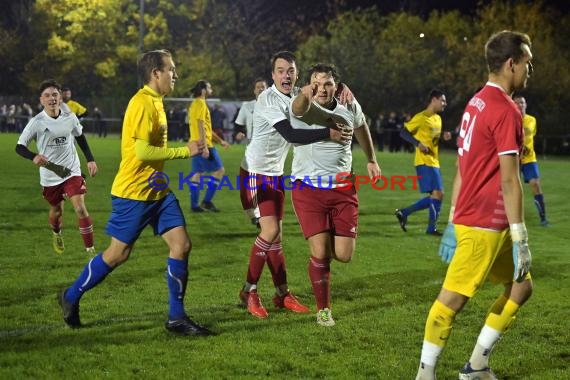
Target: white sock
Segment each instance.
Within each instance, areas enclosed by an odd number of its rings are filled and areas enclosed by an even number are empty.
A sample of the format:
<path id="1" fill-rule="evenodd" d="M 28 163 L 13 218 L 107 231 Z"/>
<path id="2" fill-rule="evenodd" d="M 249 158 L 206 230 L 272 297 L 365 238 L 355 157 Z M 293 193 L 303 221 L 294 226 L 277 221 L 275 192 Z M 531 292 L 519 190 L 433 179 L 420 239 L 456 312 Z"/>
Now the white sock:
<path id="1" fill-rule="evenodd" d="M 483 369 L 489 367 L 489 357 L 492 350 L 494 346 L 501 336 L 500 332 L 486 325 L 482 329 L 479 336 L 476 344 L 471 356 L 470 361 L 471 367 L 474 369 Z"/>
<path id="2" fill-rule="evenodd" d="M 246 281 L 243 290 L 246 292 L 250 292 L 257 289 L 257 288 L 256 284 L 251 284 L 247 282 Z"/>
<path id="3" fill-rule="evenodd" d="M 422 362 L 419 367 L 417 375 L 415 379 L 418 380 L 436 380 L 435 373 L 435 367 L 427 365 L 426 364 Z"/>

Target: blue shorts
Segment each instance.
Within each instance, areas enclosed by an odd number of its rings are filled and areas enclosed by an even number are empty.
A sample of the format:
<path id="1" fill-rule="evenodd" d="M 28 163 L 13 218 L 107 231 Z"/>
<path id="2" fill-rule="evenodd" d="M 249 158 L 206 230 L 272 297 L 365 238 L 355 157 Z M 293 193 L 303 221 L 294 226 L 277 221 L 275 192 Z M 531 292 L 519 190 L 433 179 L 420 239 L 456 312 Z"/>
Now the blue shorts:
<path id="1" fill-rule="evenodd" d="M 147 225 L 152 225 L 155 235 L 161 235 L 176 227 L 182 226 L 186 225 L 184 216 L 177 200 L 173 193 L 169 193 L 165 198 L 155 201 L 141 201 L 128 199 L 112 196 L 112 212 L 106 230 L 108 234 L 124 243 L 131 245 L 137 240 L 142 231 Z"/>
<path id="2" fill-rule="evenodd" d="M 439 168 L 425 165 L 417 165 L 416 168 L 416 174 L 421 177 L 418 180 L 421 193 L 430 193 L 436 190 L 443 190 L 442 178 Z"/>
<path id="3" fill-rule="evenodd" d="M 203 158 L 202 156 L 198 155 L 192 157 L 192 172 L 199 173 L 209 173 L 217 171 L 223 167 L 221 159 L 216 149 L 212 147 L 213 148 L 209 148 L 209 158 Z"/>
<path id="4" fill-rule="evenodd" d="M 538 163 L 536 162 L 529 162 L 531 163 L 523 164 L 521 168 L 525 184 L 526 182 L 527 184 L 530 180 L 539 178 L 539 170 Z"/>

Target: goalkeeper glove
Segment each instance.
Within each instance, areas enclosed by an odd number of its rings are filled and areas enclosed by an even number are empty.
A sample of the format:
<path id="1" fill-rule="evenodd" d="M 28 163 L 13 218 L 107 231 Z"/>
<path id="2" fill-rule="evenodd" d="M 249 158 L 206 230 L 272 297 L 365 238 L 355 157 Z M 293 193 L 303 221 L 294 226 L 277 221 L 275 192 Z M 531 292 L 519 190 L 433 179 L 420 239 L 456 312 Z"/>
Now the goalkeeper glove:
<path id="1" fill-rule="evenodd" d="M 449 222 L 445 230 L 440 243 L 439 250 L 439 255 L 442 261 L 446 263 L 450 263 L 454 255 L 456 249 L 457 243 L 455 232 L 454 224 L 451 222 Z"/>
<path id="2" fill-rule="evenodd" d="M 528 236 L 525 224 L 523 223 L 510 224 L 511 237 L 513 241 L 513 250 L 512 248 L 514 269 L 513 279 L 518 282 L 524 281 L 526 275 L 529 273 L 532 261 L 531 253 L 528 244 Z"/>

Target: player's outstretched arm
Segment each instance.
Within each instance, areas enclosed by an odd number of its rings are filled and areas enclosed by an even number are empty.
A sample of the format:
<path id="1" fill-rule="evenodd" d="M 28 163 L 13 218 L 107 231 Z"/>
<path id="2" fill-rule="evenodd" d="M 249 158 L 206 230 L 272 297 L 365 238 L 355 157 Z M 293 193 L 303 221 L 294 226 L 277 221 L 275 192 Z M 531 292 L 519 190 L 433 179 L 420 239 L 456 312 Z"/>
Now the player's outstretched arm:
<path id="1" fill-rule="evenodd" d="M 154 161 L 186 158 L 190 157 L 190 150 L 189 146 L 187 146 L 172 148 L 158 147 L 150 145 L 148 141 L 140 139 L 135 139 L 135 154 L 137 159 L 141 161 Z"/>
<path id="2" fill-rule="evenodd" d="M 294 129 L 288 120 L 283 120 L 273 125 L 273 126 L 285 140 L 291 143 L 304 144 L 309 144 L 323 140 L 330 139 L 345 144 L 351 143 L 352 133 L 349 128 L 339 127 L 338 129 L 332 128 L 304 129 Z"/>

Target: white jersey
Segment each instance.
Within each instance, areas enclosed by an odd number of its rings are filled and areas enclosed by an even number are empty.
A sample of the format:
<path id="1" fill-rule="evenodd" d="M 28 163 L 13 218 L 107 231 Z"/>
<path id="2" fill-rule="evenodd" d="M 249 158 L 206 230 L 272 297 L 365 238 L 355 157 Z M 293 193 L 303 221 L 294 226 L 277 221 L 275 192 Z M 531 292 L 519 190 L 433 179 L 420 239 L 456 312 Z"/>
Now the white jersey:
<path id="1" fill-rule="evenodd" d="M 350 173 L 352 168 L 352 153 L 350 144 L 345 145 L 334 141 L 325 140 L 307 145 L 295 145 L 292 167 L 292 174 L 293 178 L 301 180 L 305 183 L 314 187 L 327 188 L 336 187 L 338 183 L 336 175 L 343 172 Z M 353 130 L 364 125 L 365 117 L 358 102 L 354 100 L 352 104 L 340 105 L 337 100 L 334 109 L 326 109 L 313 101 L 307 113 L 301 117 L 293 115 L 291 122 L 293 128 L 312 129 L 321 128 L 330 124 L 331 118 L 334 122 L 345 124 Z"/>
<path id="2" fill-rule="evenodd" d="M 283 174 L 285 161 L 290 144 L 285 140 L 273 126 L 281 121 L 290 119 L 289 112 L 291 105 L 292 97 L 279 92 L 276 87 L 273 85 L 260 94 L 254 108 L 253 119 L 253 130 L 251 140 L 246 149 L 245 155 L 241 163 L 242 168 L 251 173 L 261 174 L 271 176 L 279 176 Z M 290 96 L 295 96 L 299 88 L 295 88 Z"/>
<path id="3" fill-rule="evenodd" d="M 235 124 L 238 124 L 246 127 L 246 136 L 248 140 L 251 140 L 253 127 L 253 118 L 254 108 L 256 103 L 256 99 L 251 101 L 247 101 L 243 103 L 235 120 Z"/>
<path id="4" fill-rule="evenodd" d="M 64 166 L 71 170 L 70 176 L 81 176 L 80 161 L 75 146 L 75 136 L 80 136 L 83 128 L 75 114 L 62 109 L 59 116 L 55 119 L 49 116 L 44 110 L 32 118 L 27 124 L 19 138 L 18 143 L 27 147 L 31 141 L 35 140 L 39 154 L 46 156 L 48 160 L 56 164 Z M 40 166 L 40 184 L 45 187 L 54 186 L 63 182 L 68 178 L 62 178 L 50 170 Z"/>

